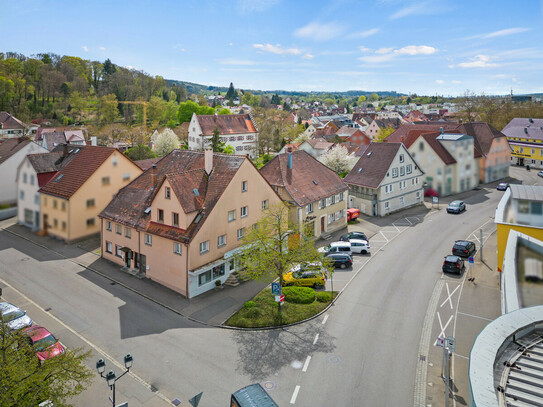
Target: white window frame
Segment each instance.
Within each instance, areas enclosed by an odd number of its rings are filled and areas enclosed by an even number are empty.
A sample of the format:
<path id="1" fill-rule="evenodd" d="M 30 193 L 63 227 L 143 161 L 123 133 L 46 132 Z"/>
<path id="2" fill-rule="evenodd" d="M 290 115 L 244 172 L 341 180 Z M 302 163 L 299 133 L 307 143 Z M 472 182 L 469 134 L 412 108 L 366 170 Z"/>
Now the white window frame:
<path id="1" fill-rule="evenodd" d="M 239 228 L 237 231 L 237 239 L 240 240 L 244 237 L 245 232 L 245 228 Z"/>
<path id="2" fill-rule="evenodd" d="M 144 241 L 146 245 L 152 246 L 152 235 L 149 234 L 145 234 L 144 237 Z"/>
<path id="3" fill-rule="evenodd" d="M 406 174 L 411 174 L 412 172 L 412 164 L 408 164 L 406 167 Z"/>
<path id="4" fill-rule="evenodd" d="M 248 190 L 248 181 L 242 181 L 242 186 L 241 191 L 243 192 L 247 192 Z"/>
<path id="5" fill-rule="evenodd" d="M 243 206 L 245 207 L 241 207 L 240 212 L 240 217 L 243 218 L 248 216 L 248 206 Z"/>
<path id="6" fill-rule="evenodd" d="M 309 214 L 313 212 L 313 203 L 309 203 L 306 207 L 306 214 Z"/>
<path id="7" fill-rule="evenodd" d="M 225 246 L 227 243 L 227 235 L 225 234 L 218 236 L 217 241 L 217 247 L 219 248 Z"/>
<path id="8" fill-rule="evenodd" d="M 125 228 L 125 237 L 127 238 L 131 238 L 131 229 L 126 227 Z"/>
<path id="9" fill-rule="evenodd" d="M 232 222 L 236 220 L 236 210 L 230 210 L 232 211 L 228 211 L 228 222 Z"/>
<path id="10" fill-rule="evenodd" d="M 178 242 L 174 242 L 173 245 L 173 252 L 178 255 L 182 255 L 182 244 Z"/>
<path id="11" fill-rule="evenodd" d="M 106 241 L 106 252 L 110 254 L 113 254 L 112 249 L 113 251 L 113 246 L 112 242 Z"/>
<path id="12" fill-rule="evenodd" d="M 209 240 L 205 241 L 200 243 L 200 254 L 203 254 L 209 252 Z"/>
<path id="13" fill-rule="evenodd" d="M 118 235 L 122 235 L 122 225 L 118 224 L 116 224 L 116 234 Z"/>
<path id="14" fill-rule="evenodd" d="M 398 177 L 398 168 L 394 167 L 396 168 L 392 168 L 392 177 L 394 178 Z"/>
<path id="15" fill-rule="evenodd" d="M 111 221 L 106 221 L 106 230 L 108 231 L 112 231 L 112 225 Z"/>
<path id="16" fill-rule="evenodd" d="M 390 206 L 388 201 L 387 200 L 384 204 L 384 209 L 390 209 Z"/>
<path id="17" fill-rule="evenodd" d="M 269 204 L 268 200 L 263 200 L 262 203 L 262 208 L 263 210 L 268 209 L 269 205 Z"/>

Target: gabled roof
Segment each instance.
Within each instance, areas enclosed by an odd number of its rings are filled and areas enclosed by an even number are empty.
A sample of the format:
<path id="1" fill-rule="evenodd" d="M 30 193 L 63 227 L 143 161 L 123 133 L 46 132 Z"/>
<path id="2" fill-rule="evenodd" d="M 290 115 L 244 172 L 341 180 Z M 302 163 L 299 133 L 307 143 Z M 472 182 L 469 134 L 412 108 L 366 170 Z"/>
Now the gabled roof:
<path id="1" fill-rule="evenodd" d="M 425 139 L 425 140 L 435 152 L 445 165 L 450 165 L 456 163 L 455 159 L 450 153 L 443 145 L 443 144 L 439 142 L 439 138 L 443 135 L 439 132 L 432 133 L 427 133 L 420 136 Z"/>
<path id="2" fill-rule="evenodd" d="M 380 185 L 387 173 L 398 151 L 402 147 L 402 143 L 379 143 L 371 142 L 363 152 L 359 160 L 349 173 L 343 180 L 348 184 L 353 184 L 372 188 L 376 188 Z"/>
<path id="3" fill-rule="evenodd" d="M 121 189 L 99 216 L 125 225 L 170 239 L 189 241 L 193 238 L 210 213 L 240 167 L 247 158 L 242 156 L 213 153 L 213 170 L 209 176 L 204 174 L 204 152 L 184 150 L 174 150 L 156 163 L 156 185 L 152 184 L 152 175 L 153 167 L 148 169 L 126 186 Z M 150 207 L 159 187 L 166 177 L 171 184 L 175 195 L 185 210 L 190 211 L 198 210 L 202 218 L 197 223 L 193 223 L 185 230 L 162 224 L 151 222 L 150 214 L 146 210 Z M 194 200 L 193 188 L 197 188 L 201 198 Z"/>
<path id="4" fill-rule="evenodd" d="M 295 203 L 299 206 L 303 206 L 320 200 L 349 189 L 343 181 L 335 172 L 324 165 L 303 150 L 291 152 L 292 156 L 292 169 L 289 169 L 287 163 L 289 153 L 277 155 L 264 166 L 259 171 L 271 185 L 285 188 Z"/>
<path id="5" fill-rule="evenodd" d="M 135 161 L 135 164 L 139 166 L 144 171 L 152 167 L 152 165 L 157 163 L 161 158 L 159 157 L 155 158 L 153 158 Z"/>
<path id="6" fill-rule="evenodd" d="M 3 129 L 23 129 L 27 128 L 27 125 L 7 112 L 0 112 L 0 128 Z"/>
<path id="7" fill-rule="evenodd" d="M 68 143 L 64 133 L 65 132 L 48 132 L 46 133 L 42 133 L 41 137 L 42 139 L 42 144 L 44 140 L 45 142 L 45 148 L 46 148 L 51 151 L 53 149 L 57 146 L 60 145 Z"/>
<path id="8" fill-rule="evenodd" d="M 14 138 L 8 139 L 0 143 L 0 165 L 8 159 L 26 146 L 31 142 L 27 137 L 21 137 L 19 138 Z"/>
<path id="9" fill-rule="evenodd" d="M 27 158 L 37 174 L 59 171 L 67 165 L 84 146 L 75 146 L 67 145 L 67 150 L 64 152 L 64 146 L 57 146 L 53 151 L 46 153 L 27 154 Z"/>
<path id="10" fill-rule="evenodd" d="M 504 134 L 488 124 L 484 122 L 471 122 L 461 124 L 457 127 L 455 132 L 466 134 L 474 138 L 475 157 L 486 156 L 490 151 L 493 139 L 506 136 Z"/>
<path id="11" fill-rule="evenodd" d="M 110 156 L 116 149 L 107 147 L 87 146 L 79 150 L 79 151 L 61 171 L 46 185 L 39 190 L 39 192 L 68 199 L 81 187 Z"/>
<path id="12" fill-rule="evenodd" d="M 385 138 L 386 142 L 403 142 L 408 149 L 411 144 L 407 144 L 406 141 L 408 134 L 413 131 L 419 131 L 418 135 L 415 136 L 416 133 L 409 137 L 416 139 L 421 134 L 439 131 L 442 126 L 444 130 L 451 129 L 455 129 L 458 127 L 458 123 L 442 122 L 444 123 L 435 124 L 437 123 L 425 124 L 420 123 L 418 124 L 406 124 L 402 125 L 398 128 L 392 133 Z"/>
<path id="13" fill-rule="evenodd" d="M 256 127 L 250 115 L 251 114 L 231 114 L 227 115 L 197 115 L 198 122 L 202 130 L 202 134 L 205 136 L 212 136 L 216 127 L 221 135 L 234 134 L 253 133 L 257 132 Z"/>
<path id="14" fill-rule="evenodd" d="M 316 138 L 312 139 L 309 139 L 305 141 L 313 148 L 317 150 L 327 150 L 335 144 L 333 143 L 328 142 L 323 138 Z"/>

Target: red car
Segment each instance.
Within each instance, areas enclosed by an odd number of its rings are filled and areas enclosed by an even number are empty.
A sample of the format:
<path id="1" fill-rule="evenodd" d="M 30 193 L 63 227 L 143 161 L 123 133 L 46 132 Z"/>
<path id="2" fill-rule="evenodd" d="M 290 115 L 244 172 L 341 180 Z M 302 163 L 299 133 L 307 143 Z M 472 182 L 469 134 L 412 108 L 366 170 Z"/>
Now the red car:
<path id="1" fill-rule="evenodd" d="M 360 210 L 355 208 L 350 208 L 348 209 L 347 210 L 347 221 L 351 221 L 356 219 L 358 218 L 360 214 Z"/>
<path id="2" fill-rule="evenodd" d="M 439 195 L 437 191 L 431 188 L 428 188 L 424 190 L 424 196 L 427 197 L 439 197 Z"/>
<path id="3" fill-rule="evenodd" d="M 34 325 L 23 330 L 22 332 L 28 339 L 31 345 L 35 350 L 40 362 L 57 356 L 65 352 L 64 348 L 56 338 L 45 328 L 40 326 Z"/>

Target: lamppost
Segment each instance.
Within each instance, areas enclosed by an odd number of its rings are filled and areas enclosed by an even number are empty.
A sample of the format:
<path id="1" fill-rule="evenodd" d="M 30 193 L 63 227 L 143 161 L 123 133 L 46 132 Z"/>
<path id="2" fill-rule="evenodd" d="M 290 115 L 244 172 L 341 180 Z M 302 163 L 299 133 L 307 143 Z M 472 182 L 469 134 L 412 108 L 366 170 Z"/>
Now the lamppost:
<path id="1" fill-rule="evenodd" d="M 101 377 L 104 378 L 112 391 L 113 395 L 111 399 L 111 396 L 109 399 L 112 403 L 113 407 L 115 407 L 115 382 L 128 373 L 133 363 L 133 358 L 131 354 L 127 354 L 124 358 L 124 363 L 127 370 L 118 377 L 116 377 L 115 371 L 111 370 L 106 374 L 104 375 L 106 364 L 105 359 L 99 359 L 96 363 L 96 368 Z"/>

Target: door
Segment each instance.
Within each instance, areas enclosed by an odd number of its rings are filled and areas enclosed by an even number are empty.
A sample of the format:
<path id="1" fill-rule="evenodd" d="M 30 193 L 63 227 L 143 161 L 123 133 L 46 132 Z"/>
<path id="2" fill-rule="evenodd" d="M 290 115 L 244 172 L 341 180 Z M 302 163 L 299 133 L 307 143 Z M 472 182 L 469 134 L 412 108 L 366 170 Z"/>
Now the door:
<path id="1" fill-rule="evenodd" d="M 140 255 L 140 266 L 139 270 L 144 272 L 145 274 L 146 270 L 146 256 L 141 254 Z"/>
<path id="2" fill-rule="evenodd" d="M 34 229 L 39 230 L 40 226 L 40 212 L 38 211 L 36 211 L 35 214 Z"/>
<path id="3" fill-rule="evenodd" d="M 321 217 L 321 234 L 325 232 L 325 217 Z"/>
<path id="4" fill-rule="evenodd" d="M 45 214 L 43 216 L 43 230 L 44 234 L 47 234 L 48 224 L 48 216 L 49 215 Z"/>

